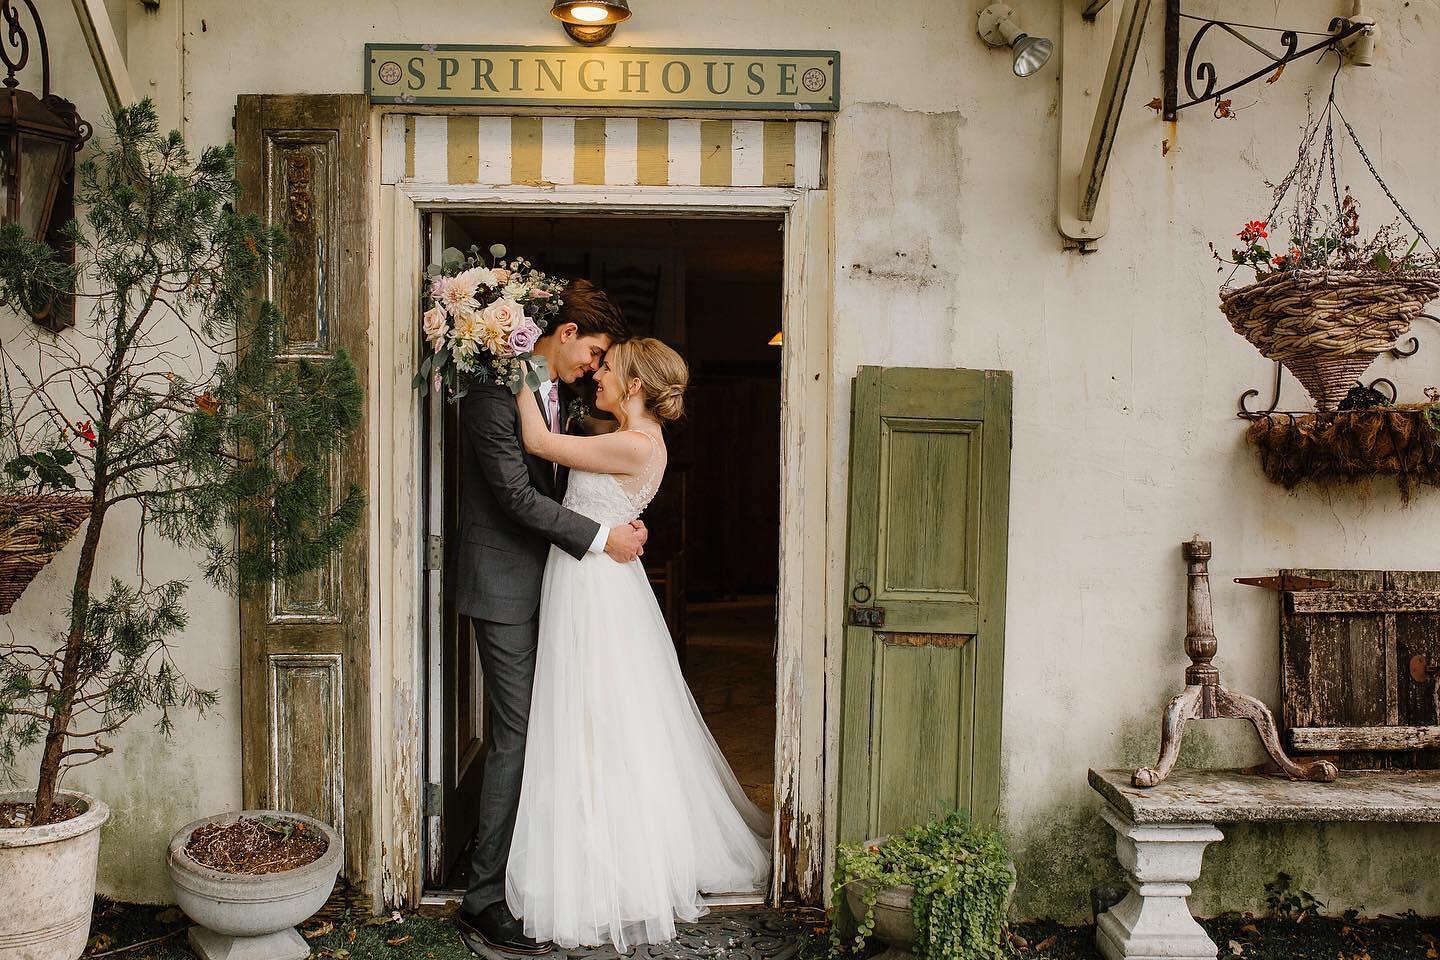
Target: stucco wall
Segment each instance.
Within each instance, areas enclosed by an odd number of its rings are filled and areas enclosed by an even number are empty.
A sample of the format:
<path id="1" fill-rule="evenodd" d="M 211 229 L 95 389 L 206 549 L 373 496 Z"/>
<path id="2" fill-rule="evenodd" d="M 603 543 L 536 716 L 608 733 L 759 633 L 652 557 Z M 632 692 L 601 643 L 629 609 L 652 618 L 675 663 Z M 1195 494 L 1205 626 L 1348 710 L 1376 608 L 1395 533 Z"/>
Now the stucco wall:
<path id="1" fill-rule="evenodd" d="M 1020 911 L 1076 918 L 1088 912 L 1087 888 L 1115 871 L 1111 845 L 1084 780 L 1087 765 L 1134 765 L 1154 752 L 1160 706 L 1182 680 L 1183 586 L 1177 544 L 1197 531 L 1215 541 L 1216 619 L 1225 681 L 1274 702 L 1277 696 L 1276 596 L 1228 581 L 1283 566 L 1440 568 L 1434 537 L 1440 501 L 1428 496 L 1402 511 L 1393 492 L 1288 495 L 1262 480 L 1233 413 L 1241 389 L 1267 386 L 1270 366 L 1230 330 L 1216 307 L 1217 276 L 1205 242 L 1226 243 L 1244 220 L 1264 215 L 1271 180 L 1288 170 L 1306 113 L 1305 90 L 1328 84 L 1330 67 L 1292 63 L 1279 83 L 1238 92 L 1236 120 L 1215 120 L 1198 107 L 1170 127 L 1144 105 L 1160 92 L 1162 3 L 1154 6 L 1110 169 L 1111 232 L 1093 256 L 1064 252 L 1053 226 L 1058 97 L 1056 63 L 1023 82 L 974 35 L 973 7 L 944 0 L 891 4 L 838 0 L 637 3 L 618 40 L 629 45 L 838 48 L 843 53 L 842 109 L 833 128 L 831 182 L 835 207 L 834 472 L 845 476 L 850 378 L 858 364 L 1009 368 L 1016 373 L 1004 732 L 1006 821 L 1022 870 Z M 365 41 L 563 43 L 542 1 L 440 0 L 419 4 L 319 0 L 298 4 L 166 0 L 157 16 L 131 0 L 130 58 L 141 88 L 172 108 L 183 102 L 185 132 L 195 146 L 227 140 L 237 93 L 359 91 Z M 169 743 L 138 722 L 120 742 L 122 753 L 71 778 L 112 802 L 100 886 L 125 898 L 167 899 L 162 840 L 183 821 L 239 802 L 237 642 L 234 603 L 196 585 L 193 623 L 178 655 L 195 679 L 223 696 L 215 718 L 181 724 Z M 1409 828 L 1240 828 L 1212 852 L 1194 904 L 1202 911 L 1257 908 L 1265 882 L 1283 869 L 1332 908 L 1440 913 L 1440 888 L 1422 857 L 1440 831 Z M 1440 86 L 1440 4 L 1382 3 L 1375 67 L 1346 70 L 1340 82 L 1348 113 L 1421 223 L 1440 223 L 1440 190 L 1431 174 L 1440 139 L 1432 93 Z M 59 60 L 56 85 L 92 117 L 101 115 L 98 87 L 65 5 L 52 4 L 50 30 Z M 1229 2 L 1232 18 L 1319 30 L 1349 2 Z M 1244 764 L 1258 758 L 1247 731 L 1226 721 L 1189 733 L 1186 762 Z M 1410 362 L 1376 364 L 1410 396 L 1439 379 L 1440 336 L 1421 329 L 1427 348 Z M 18 631 L 38 628 L 60 578 L 49 570 L 8 618 Z M 1054 3 L 1015 0 L 1030 33 L 1057 36 Z M 133 534 L 116 523 L 104 554 L 113 569 L 133 566 Z M 156 20 L 183 15 L 183 80 Z M 187 561 L 150 551 L 151 574 Z M 1299 388 L 1287 382 L 1285 407 L 1304 404 Z M 1350 161 L 1345 179 L 1364 185 L 1364 168 Z M 1362 210 L 1373 228 L 1384 211 L 1375 201 Z M 844 517 L 841 488 L 830 515 Z M 1242 66 L 1237 48 L 1217 52 Z"/>

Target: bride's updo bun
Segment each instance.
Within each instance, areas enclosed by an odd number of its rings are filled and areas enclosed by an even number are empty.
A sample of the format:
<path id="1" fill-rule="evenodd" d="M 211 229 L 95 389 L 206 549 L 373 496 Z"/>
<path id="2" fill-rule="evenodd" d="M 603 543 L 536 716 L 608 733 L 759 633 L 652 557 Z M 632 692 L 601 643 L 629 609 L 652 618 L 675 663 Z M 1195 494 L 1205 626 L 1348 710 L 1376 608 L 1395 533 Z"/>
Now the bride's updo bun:
<path id="1" fill-rule="evenodd" d="M 607 362 L 626 388 L 634 380 L 639 380 L 646 407 L 660 419 L 667 422 L 678 420 L 684 413 L 684 393 L 688 385 L 688 366 L 679 354 L 660 340 L 652 338 L 636 338 L 615 344 L 607 354 Z"/>

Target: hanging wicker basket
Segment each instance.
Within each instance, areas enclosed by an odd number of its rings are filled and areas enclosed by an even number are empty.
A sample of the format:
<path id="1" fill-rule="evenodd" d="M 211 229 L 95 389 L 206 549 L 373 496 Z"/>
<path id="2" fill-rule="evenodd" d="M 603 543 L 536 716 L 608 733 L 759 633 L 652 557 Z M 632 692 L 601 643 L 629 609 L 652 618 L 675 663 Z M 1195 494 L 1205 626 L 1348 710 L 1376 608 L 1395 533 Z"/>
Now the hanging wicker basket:
<path id="1" fill-rule="evenodd" d="M 1391 349 L 1429 302 L 1440 296 L 1440 270 L 1393 272 L 1329 270 L 1297 270 L 1274 273 L 1254 283 L 1220 292 L 1221 306 L 1235 331 L 1245 337 L 1267 358 L 1281 362 L 1304 385 L 1320 412 L 1333 412 L 1377 356 Z"/>
<path id="2" fill-rule="evenodd" d="M 0 496 L 0 614 L 8 614 L 15 602 L 41 569 L 56 555 L 89 516 L 92 502 L 88 497 L 50 495 Z"/>

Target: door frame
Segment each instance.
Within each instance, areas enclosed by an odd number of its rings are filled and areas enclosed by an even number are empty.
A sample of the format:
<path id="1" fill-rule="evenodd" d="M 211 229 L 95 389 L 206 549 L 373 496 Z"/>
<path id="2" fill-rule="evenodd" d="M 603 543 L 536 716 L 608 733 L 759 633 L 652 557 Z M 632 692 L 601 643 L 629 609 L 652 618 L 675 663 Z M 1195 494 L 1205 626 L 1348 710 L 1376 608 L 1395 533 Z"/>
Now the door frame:
<path id="1" fill-rule="evenodd" d="M 769 898 L 773 904 L 788 896 L 819 905 L 826 898 L 834 809 L 835 739 L 826 704 L 834 695 L 827 620 L 832 531 L 827 521 L 831 456 L 831 208 L 828 190 L 767 187 L 499 186 L 402 182 L 379 184 L 371 275 L 379 292 L 372 302 L 368 396 L 371 461 L 370 529 L 372 696 L 376 751 L 373 780 L 378 891 L 386 907 L 417 906 L 423 893 L 426 672 L 423 611 L 425 606 L 422 421 L 427 407 L 410 387 L 420 355 L 419 322 L 423 213 L 472 210 L 515 214 L 725 217 L 775 215 L 783 221 L 784 235 L 780 578 L 778 597 L 775 861 Z"/>

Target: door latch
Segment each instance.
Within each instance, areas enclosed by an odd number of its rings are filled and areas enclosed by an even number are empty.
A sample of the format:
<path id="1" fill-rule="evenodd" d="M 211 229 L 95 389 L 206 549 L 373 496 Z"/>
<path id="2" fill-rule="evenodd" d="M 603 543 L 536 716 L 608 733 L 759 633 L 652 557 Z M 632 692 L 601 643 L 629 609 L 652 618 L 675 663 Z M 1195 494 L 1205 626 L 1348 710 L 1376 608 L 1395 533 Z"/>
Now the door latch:
<path id="1" fill-rule="evenodd" d="M 852 605 L 849 609 L 849 625 L 873 628 L 880 628 L 884 626 L 885 618 L 885 608 L 876 606 L 866 606 Z"/>
<path id="2" fill-rule="evenodd" d="M 849 614 L 848 621 L 850 625 L 873 628 L 883 627 L 885 620 L 885 608 L 871 605 L 869 601 L 873 598 L 873 593 L 865 583 L 859 582 L 852 590 L 852 604 L 849 608 Z"/>

